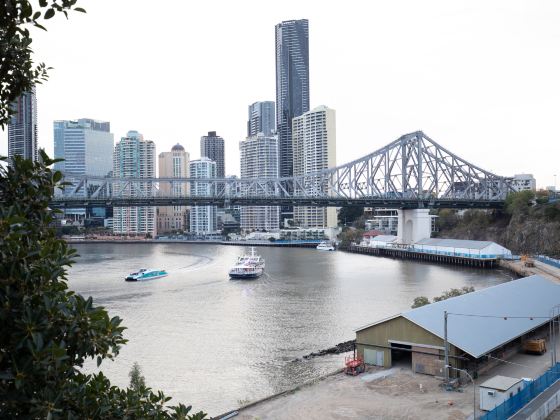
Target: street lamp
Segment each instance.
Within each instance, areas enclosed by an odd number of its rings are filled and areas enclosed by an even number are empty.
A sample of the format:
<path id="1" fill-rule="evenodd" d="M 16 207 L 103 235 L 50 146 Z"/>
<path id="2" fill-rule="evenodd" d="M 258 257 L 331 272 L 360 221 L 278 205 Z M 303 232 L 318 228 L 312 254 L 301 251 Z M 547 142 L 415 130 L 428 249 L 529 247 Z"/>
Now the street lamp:
<path id="1" fill-rule="evenodd" d="M 473 377 L 469 374 L 467 370 L 456 368 L 450 365 L 446 365 L 446 371 L 448 371 L 448 369 L 452 369 L 461 372 L 465 373 L 469 378 L 471 381 L 473 385 L 473 420 L 476 420 L 476 390 L 475 383 Z"/>

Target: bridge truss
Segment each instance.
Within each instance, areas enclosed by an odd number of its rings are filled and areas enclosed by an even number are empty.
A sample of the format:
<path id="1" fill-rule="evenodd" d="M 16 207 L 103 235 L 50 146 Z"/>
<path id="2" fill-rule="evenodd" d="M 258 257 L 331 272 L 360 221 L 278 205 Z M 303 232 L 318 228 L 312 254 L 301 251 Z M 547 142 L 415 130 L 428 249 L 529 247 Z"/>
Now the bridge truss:
<path id="1" fill-rule="evenodd" d="M 65 180 L 73 185 L 52 201 L 52 206 L 60 208 L 110 205 L 117 206 L 257 205 L 308 206 L 356 206 L 401 208 L 405 209 L 446 207 L 465 208 L 497 208 L 503 206 L 505 197 L 512 189 L 512 178 L 501 177 L 479 168 L 445 149 L 422 132 L 418 131 L 403 136 L 375 152 L 346 164 L 306 175 L 283 178 L 244 179 L 235 177 L 221 179 L 169 178 L 113 178 L 65 174 Z"/>

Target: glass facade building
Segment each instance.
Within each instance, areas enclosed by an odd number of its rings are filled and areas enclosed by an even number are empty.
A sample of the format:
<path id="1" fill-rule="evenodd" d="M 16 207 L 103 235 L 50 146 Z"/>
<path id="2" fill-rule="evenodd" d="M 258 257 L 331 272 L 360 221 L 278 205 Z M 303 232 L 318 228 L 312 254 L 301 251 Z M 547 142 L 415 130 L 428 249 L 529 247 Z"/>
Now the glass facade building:
<path id="1" fill-rule="evenodd" d="M 31 92 L 27 92 L 23 94 L 15 101 L 11 104 L 11 108 L 14 112 L 8 124 L 8 157 L 12 158 L 16 155 L 36 161 L 38 157 L 37 146 L 37 103 L 34 88 Z"/>
<path id="2" fill-rule="evenodd" d="M 274 134 L 276 126 L 275 115 L 275 104 L 272 100 L 252 103 L 248 108 L 247 137 L 257 136 L 260 132 L 266 136 L 271 136 Z"/>
<path id="3" fill-rule="evenodd" d="M 190 233 L 199 236 L 204 236 L 212 234 L 217 231 L 217 211 L 216 206 L 192 206 L 190 214 Z M 216 178 L 217 166 L 215 162 L 203 156 L 201 159 L 193 160 L 189 163 L 189 177 L 194 179 L 199 178 Z M 209 196 L 213 194 L 211 183 L 203 182 L 191 182 L 191 194 L 195 196 Z"/>

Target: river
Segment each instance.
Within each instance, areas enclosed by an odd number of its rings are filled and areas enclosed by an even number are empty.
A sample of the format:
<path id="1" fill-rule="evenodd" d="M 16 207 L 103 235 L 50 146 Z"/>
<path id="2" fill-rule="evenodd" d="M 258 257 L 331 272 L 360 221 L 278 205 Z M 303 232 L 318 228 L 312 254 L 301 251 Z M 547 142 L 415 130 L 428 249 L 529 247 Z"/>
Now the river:
<path id="1" fill-rule="evenodd" d="M 136 360 L 140 364 L 148 385 L 173 397 L 172 401 L 185 403 L 214 415 L 235 408 L 242 402 L 267 396 L 342 367 L 342 356 L 327 356 L 301 361 L 293 360 L 309 353 L 355 337 L 355 328 L 408 309 L 416 296 L 433 297 L 448 289 L 469 286 L 479 289 L 510 280 L 510 275 L 503 271 L 455 267 L 338 252 L 322 252 L 311 249 L 259 247 L 258 251 L 266 260 L 266 274 L 259 279 L 251 281 L 230 281 L 227 275 L 228 269 L 247 248 L 235 246 L 184 244 L 115 244 L 79 244 L 74 246 L 80 255 L 68 275 L 70 287 L 85 296 L 92 296 L 96 304 L 105 306 L 111 316 L 119 315 L 127 329 L 124 335 L 129 341 L 115 361 L 104 362 L 101 368 L 116 385 L 127 386 L 129 369 Z M 141 267 L 167 269 L 169 277 L 146 282 L 131 283 L 123 281 L 125 275 Z"/>

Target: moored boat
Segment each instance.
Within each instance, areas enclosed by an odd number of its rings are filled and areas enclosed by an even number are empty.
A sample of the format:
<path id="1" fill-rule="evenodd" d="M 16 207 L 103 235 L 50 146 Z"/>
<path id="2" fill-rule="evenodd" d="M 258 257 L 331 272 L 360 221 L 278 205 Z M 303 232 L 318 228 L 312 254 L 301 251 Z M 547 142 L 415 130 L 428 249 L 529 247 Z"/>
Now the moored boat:
<path id="1" fill-rule="evenodd" d="M 131 273 L 124 279 L 127 281 L 142 281 L 155 279 L 167 276 L 169 274 L 164 270 L 145 269 L 141 269 L 137 272 Z"/>
<path id="2" fill-rule="evenodd" d="M 335 251 L 335 247 L 329 242 L 325 241 L 322 241 L 316 248 L 317 250 L 328 251 Z"/>

